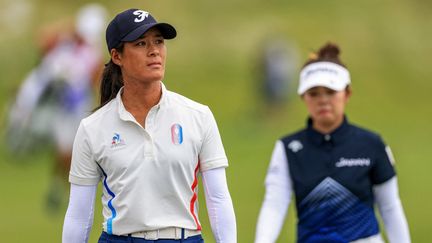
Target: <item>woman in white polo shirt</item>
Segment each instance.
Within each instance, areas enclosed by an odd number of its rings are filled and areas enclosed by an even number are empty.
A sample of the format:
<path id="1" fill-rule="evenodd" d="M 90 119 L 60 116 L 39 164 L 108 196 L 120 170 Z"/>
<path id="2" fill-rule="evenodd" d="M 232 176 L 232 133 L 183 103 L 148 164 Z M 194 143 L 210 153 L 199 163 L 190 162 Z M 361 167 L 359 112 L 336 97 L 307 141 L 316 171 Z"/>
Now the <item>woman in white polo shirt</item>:
<path id="1" fill-rule="evenodd" d="M 391 243 L 410 243 L 408 226 L 399 197 L 395 171 L 393 167 L 394 161 L 389 148 L 377 134 L 349 123 L 345 113 L 345 107 L 351 94 L 350 79 L 349 72 L 339 58 L 339 46 L 328 43 L 307 61 L 301 72 L 298 93 L 305 103 L 309 113 L 309 117 L 306 128 L 282 138 L 276 142 L 266 179 L 266 193 L 257 224 L 255 243 L 268 243 L 276 241 L 283 223 L 292 196 L 294 194 L 297 212 L 297 243 L 320 242 L 345 243 L 351 242 L 362 243 L 383 243 L 374 210 L 376 204 L 383 219 L 388 238 Z"/>
<path id="2" fill-rule="evenodd" d="M 225 169 L 228 163 L 215 120 L 209 108 L 180 95 L 167 90 L 161 81 L 164 77 L 166 53 L 165 39 L 174 39 L 177 33 L 173 26 L 165 23 L 158 23 L 148 12 L 137 9 L 130 9 L 118 14 L 109 24 L 106 31 L 107 44 L 111 59 L 105 68 L 101 85 L 101 105 L 93 114 L 82 120 L 75 138 L 70 176 L 71 188 L 70 200 L 63 227 L 63 242 L 87 242 L 93 219 L 94 203 L 98 181 L 104 186 L 102 199 L 104 222 L 99 242 L 203 242 L 197 208 L 197 194 L 198 174 L 201 173 L 211 226 L 216 242 L 236 242 L 236 225 L 234 212 L 225 176 Z"/>

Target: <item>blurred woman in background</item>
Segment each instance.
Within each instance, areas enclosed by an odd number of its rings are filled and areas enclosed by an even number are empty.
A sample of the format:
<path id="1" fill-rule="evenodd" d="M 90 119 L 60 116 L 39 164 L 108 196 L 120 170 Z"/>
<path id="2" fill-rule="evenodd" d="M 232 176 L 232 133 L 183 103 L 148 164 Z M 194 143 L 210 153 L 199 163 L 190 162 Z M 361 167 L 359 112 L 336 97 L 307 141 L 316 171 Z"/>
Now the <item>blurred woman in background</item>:
<path id="1" fill-rule="evenodd" d="M 78 11 L 74 23 L 65 22 L 61 20 L 55 22 L 42 29 L 39 34 L 38 45 L 41 56 L 39 63 L 32 69 L 23 82 L 20 87 L 15 100 L 10 110 L 7 136 L 9 148 L 14 152 L 22 154 L 39 148 L 46 149 L 52 144 L 54 148 L 53 160 L 54 164 L 50 186 L 47 194 L 46 207 L 49 212 L 58 212 L 62 205 L 67 199 L 67 177 L 70 167 L 72 147 L 76 131 L 82 118 L 90 114 L 94 101 L 94 89 L 102 70 L 102 56 L 100 44 L 102 35 L 102 31 L 106 24 L 106 9 L 99 4 L 86 4 Z"/>
<path id="2" fill-rule="evenodd" d="M 265 182 L 266 188 L 265 198 L 258 219 L 255 243 L 268 243 L 277 241 L 292 195 L 295 196 L 297 215 L 297 242 L 320 242 L 345 243 L 349 242 L 364 243 L 383 243 L 373 205 L 377 205 L 385 226 L 388 239 L 392 243 L 410 243 L 409 230 L 398 193 L 398 188 L 394 165 L 394 160 L 390 149 L 377 134 L 351 124 L 345 114 L 345 107 L 351 95 L 351 84 L 349 72 L 339 58 L 339 47 L 335 44 L 327 43 L 306 62 L 301 72 L 298 93 L 306 105 L 309 115 L 306 128 L 300 131 L 284 137 L 277 141 L 272 156 Z"/>

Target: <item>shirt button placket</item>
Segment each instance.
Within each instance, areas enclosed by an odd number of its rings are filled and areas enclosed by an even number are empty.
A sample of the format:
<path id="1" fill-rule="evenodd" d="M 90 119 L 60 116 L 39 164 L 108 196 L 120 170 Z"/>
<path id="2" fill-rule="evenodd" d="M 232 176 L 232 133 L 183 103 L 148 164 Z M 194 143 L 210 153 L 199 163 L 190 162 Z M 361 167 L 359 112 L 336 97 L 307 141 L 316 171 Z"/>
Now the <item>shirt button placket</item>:
<path id="1" fill-rule="evenodd" d="M 153 157 L 153 141 L 150 131 L 152 131 L 154 124 L 154 118 L 155 114 L 154 109 L 153 107 L 149 112 L 145 121 L 145 126 L 146 128 L 144 130 L 145 134 L 144 149 L 144 156 L 147 157 Z"/>
<path id="2" fill-rule="evenodd" d="M 149 157 L 153 156 L 153 151 L 152 146 L 153 148 L 153 143 L 151 135 L 146 131 L 144 131 L 144 157 Z"/>
<path id="3" fill-rule="evenodd" d="M 333 161 L 332 161 L 334 156 L 333 155 L 333 145 L 331 140 L 331 136 L 330 134 L 326 134 L 325 136 L 324 134 L 324 144 L 326 151 L 327 149 L 328 154 L 326 162 L 326 168 L 330 170 L 327 172 L 331 173 L 331 169 L 333 168 Z"/>

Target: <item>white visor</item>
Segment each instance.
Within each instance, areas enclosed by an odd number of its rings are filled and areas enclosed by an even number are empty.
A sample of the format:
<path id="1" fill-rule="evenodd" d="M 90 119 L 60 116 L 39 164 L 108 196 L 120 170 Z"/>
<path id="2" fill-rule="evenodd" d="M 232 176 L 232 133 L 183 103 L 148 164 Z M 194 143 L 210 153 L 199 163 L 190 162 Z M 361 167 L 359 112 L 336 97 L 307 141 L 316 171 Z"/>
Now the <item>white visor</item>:
<path id="1" fill-rule="evenodd" d="M 350 75 L 347 69 L 337 64 L 330 62 L 317 62 L 308 65 L 301 70 L 300 77 L 300 81 L 298 89 L 298 94 L 302 95 L 308 90 L 314 87 L 322 86 L 336 91 L 340 91 L 344 89 L 351 83 L 350 79 Z"/>

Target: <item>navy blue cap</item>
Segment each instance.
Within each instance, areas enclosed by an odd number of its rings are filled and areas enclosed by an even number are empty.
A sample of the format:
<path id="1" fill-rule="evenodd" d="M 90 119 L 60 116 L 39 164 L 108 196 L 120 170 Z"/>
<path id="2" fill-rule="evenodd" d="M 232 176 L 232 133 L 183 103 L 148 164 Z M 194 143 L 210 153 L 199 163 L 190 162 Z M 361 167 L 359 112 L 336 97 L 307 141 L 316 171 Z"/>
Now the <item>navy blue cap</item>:
<path id="1" fill-rule="evenodd" d="M 172 25 L 165 23 L 159 23 L 151 16 L 149 12 L 143 10 L 135 9 L 128 9 L 118 14 L 109 24 L 106 30 L 106 39 L 108 51 L 116 47 L 122 42 L 128 42 L 133 41 L 139 38 L 147 31 L 151 28 L 154 27 L 158 28 L 162 35 L 166 39 L 172 39 L 176 37 L 177 33 L 175 29 Z"/>

